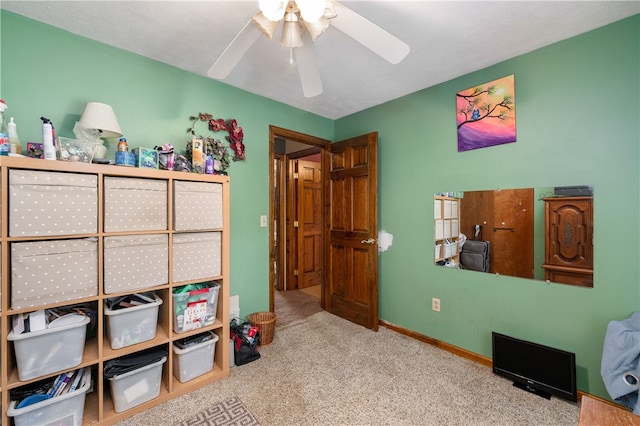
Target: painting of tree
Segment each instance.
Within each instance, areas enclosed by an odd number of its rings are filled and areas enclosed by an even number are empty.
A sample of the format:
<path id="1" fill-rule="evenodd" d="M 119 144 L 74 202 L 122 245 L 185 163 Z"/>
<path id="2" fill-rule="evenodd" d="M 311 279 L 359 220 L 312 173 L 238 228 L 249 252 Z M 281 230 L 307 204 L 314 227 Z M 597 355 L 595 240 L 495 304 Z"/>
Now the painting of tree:
<path id="1" fill-rule="evenodd" d="M 515 105 L 515 83 L 514 74 L 493 81 L 458 92 L 456 96 L 458 143 L 458 151 L 460 152 L 508 143 L 516 142 Z"/>

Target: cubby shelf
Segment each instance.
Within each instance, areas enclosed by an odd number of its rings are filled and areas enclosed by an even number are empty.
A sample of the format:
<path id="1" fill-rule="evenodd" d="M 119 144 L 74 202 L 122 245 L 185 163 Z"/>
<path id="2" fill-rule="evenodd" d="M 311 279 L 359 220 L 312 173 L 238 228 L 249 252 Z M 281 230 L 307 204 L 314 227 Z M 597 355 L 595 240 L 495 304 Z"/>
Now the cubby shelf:
<path id="1" fill-rule="evenodd" d="M 459 199 L 454 197 L 436 195 L 434 198 L 434 241 L 435 255 L 434 257 L 436 262 L 442 262 L 453 261 L 459 265 Z"/>
<path id="2" fill-rule="evenodd" d="M 19 380 L 15 356 L 14 343 L 6 338 L 13 327 L 12 320 L 17 315 L 44 309 L 88 302 L 97 310 L 97 335 L 86 339 L 81 364 L 74 368 L 91 367 L 94 372 L 93 391 L 87 394 L 84 406 L 83 424 L 111 424 L 229 375 L 229 199 L 229 176 L 209 175 L 108 165 L 87 164 L 14 157 L 0 157 L 1 220 L 0 234 L 1 262 L 0 363 L 0 390 L 2 411 L 0 425 L 14 425 L 13 418 L 6 415 L 10 400 L 10 390 L 61 373 L 57 372 L 23 382 Z M 68 299 L 52 300 L 42 304 L 28 300 L 18 307 L 12 308 L 13 285 L 12 280 L 12 244 L 31 242 L 47 243 L 55 241 L 90 239 L 97 241 L 97 283 L 95 295 Z M 26 226 L 33 219 L 24 214 L 17 218 L 11 204 L 11 170 L 26 171 L 28 176 L 44 172 L 63 173 L 73 176 L 96 178 L 95 204 L 88 207 L 88 211 L 97 211 L 95 231 L 66 232 L 59 235 L 9 233 L 18 219 Z M 105 292 L 105 240 L 110 237 L 164 235 L 169 245 L 160 249 L 166 253 L 166 263 L 156 263 L 162 275 L 166 272 L 167 282 L 144 287 L 112 292 Z M 158 397 L 119 413 L 115 412 L 108 384 L 102 373 L 105 361 L 153 347 L 162 347 L 167 350 L 167 359 L 162 368 L 161 389 Z M 166 200 L 153 212 L 154 216 L 166 218 L 164 229 L 121 229 L 105 231 L 106 213 L 115 214 L 106 199 L 106 181 L 112 182 L 121 178 L 133 180 L 142 179 L 147 183 L 166 187 Z M 147 341 L 118 349 L 112 349 L 106 333 L 105 300 L 114 296 L 134 293 L 140 291 L 154 291 L 164 301 L 159 307 L 155 337 Z M 174 312 L 172 289 L 186 284 L 215 281 L 220 285 L 217 302 L 216 321 L 211 325 L 184 333 L 175 333 L 173 328 Z M 174 267 L 180 261 L 174 261 L 173 239 L 177 235 L 198 233 L 220 237 L 220 254 L 217 260 L 220 270 L 209 276 L 199 276 L 189 280 L 173 281 Z M 212 370 L 185 383 L 180 383 L 173 373 L 173 342 L 186 336 L 210 330 L 218 335 Z M 181 195 L 177 198 L 175 190 L 196 182 L 196 192 L 214 188 L 218 202 L 208 204 L 205 209 Z M 176 209 L 183 216 L 185 207 L 193 210 L 193 221 L 203 221 L 185 227 L 184 217 L 176 219 Z M 201 262 L 200 254 L 194 252 L 195 262 Z M 178 198 L 186 204 L 176 205 Z M 208 183 L 217 185 L 202 185 L 198 183 Z"/>

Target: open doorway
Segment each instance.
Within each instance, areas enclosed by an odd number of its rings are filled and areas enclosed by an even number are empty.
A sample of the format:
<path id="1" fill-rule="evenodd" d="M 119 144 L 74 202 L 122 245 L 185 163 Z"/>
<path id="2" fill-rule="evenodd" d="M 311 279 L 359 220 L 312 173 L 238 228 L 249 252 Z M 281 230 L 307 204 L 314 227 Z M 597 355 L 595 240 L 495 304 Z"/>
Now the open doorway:
<path id="1" fill-rule="evenodd" d="M 324 263 L 324 219 L 322 174 L 324 157 L 323 152 L 329 141 L 270 125 L 270 212 L 270 310 L 278 314 L 280 324 L 320 311 L 323 305 Z"/>
<path id="2" fill-rule="evenodd" d="M 320 305 L 316 307 L 376 331 L 378 327 L 378 256 L 377 156 L 378 134 L 373 132 L 332 143 L 326 140 L 280 128 L 270 125 L 270 169 L 269 177 L 270 189 L 270 257 L 269 278 L 270 309 L 278 315 L 278 324 L 282 325 L 274 295 L 298 290 L 276 290 L 287 287 L 290 274 L 297 276 L 296 286 L 300 287 L 300 272 L 306 272 L 309 265 L 321 265 L 321 271 L 312 270 L 310 281 L 320 283 Z M 286 184 L 295 169 L 300 175 L 300 167 L 293 169 L 290 162 L 301 164 L 299 159 L 315 155 L 316 150 L 320 147 L 320 176 L 311 180 L 313 184 L 311 190 L 315 196 L 298 195 L 298 199 L 311 200 L 319 195 L 321 208 L 310 207 L 307 211 L 316 214 L 320 234 L 299 232 L 307 223 L 290 215 L 286 206 L 292 197 L 288 193 Z M 297 259 L 290 252 L 290 239 L 297 239 Z M 313 253 L 310 257 L 307 247 L 313 247 Z M 290 146 L 293 152 L 287 151 Z"/>

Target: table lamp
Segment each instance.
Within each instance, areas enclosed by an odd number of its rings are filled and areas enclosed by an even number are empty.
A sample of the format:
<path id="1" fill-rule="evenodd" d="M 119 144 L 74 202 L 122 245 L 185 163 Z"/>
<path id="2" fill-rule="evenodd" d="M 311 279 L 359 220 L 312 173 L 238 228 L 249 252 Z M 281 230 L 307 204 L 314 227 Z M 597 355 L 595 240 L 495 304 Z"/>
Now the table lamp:
<path id="1" fill-rule="evenodd" d="M 101 138 L 118 138 L 123 135 L 112 107 L 106 104 L 97 102 L 88 102 L 78 124 L 82 128 L 90 131 L 95 130 L 95 138 L 101 141 L 94 149 L 94 158 L 105 158 L 107 149 L 103 144 Z"/>

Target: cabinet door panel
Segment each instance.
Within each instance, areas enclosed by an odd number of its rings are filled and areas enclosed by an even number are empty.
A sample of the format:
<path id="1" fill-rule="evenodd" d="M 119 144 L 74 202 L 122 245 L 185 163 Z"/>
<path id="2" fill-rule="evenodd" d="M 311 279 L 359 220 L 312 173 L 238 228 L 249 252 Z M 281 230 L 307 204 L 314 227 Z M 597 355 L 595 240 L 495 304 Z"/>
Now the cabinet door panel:
<path id="1" fill-rule="evenodd" d="M 549 256 L 549 263 L 555 265 L 591 268 L 593 263 L 593 251 L 591 237 L 591 215 L 590 202 L 553 202 L 549 214 L 550 227 Z"/>

